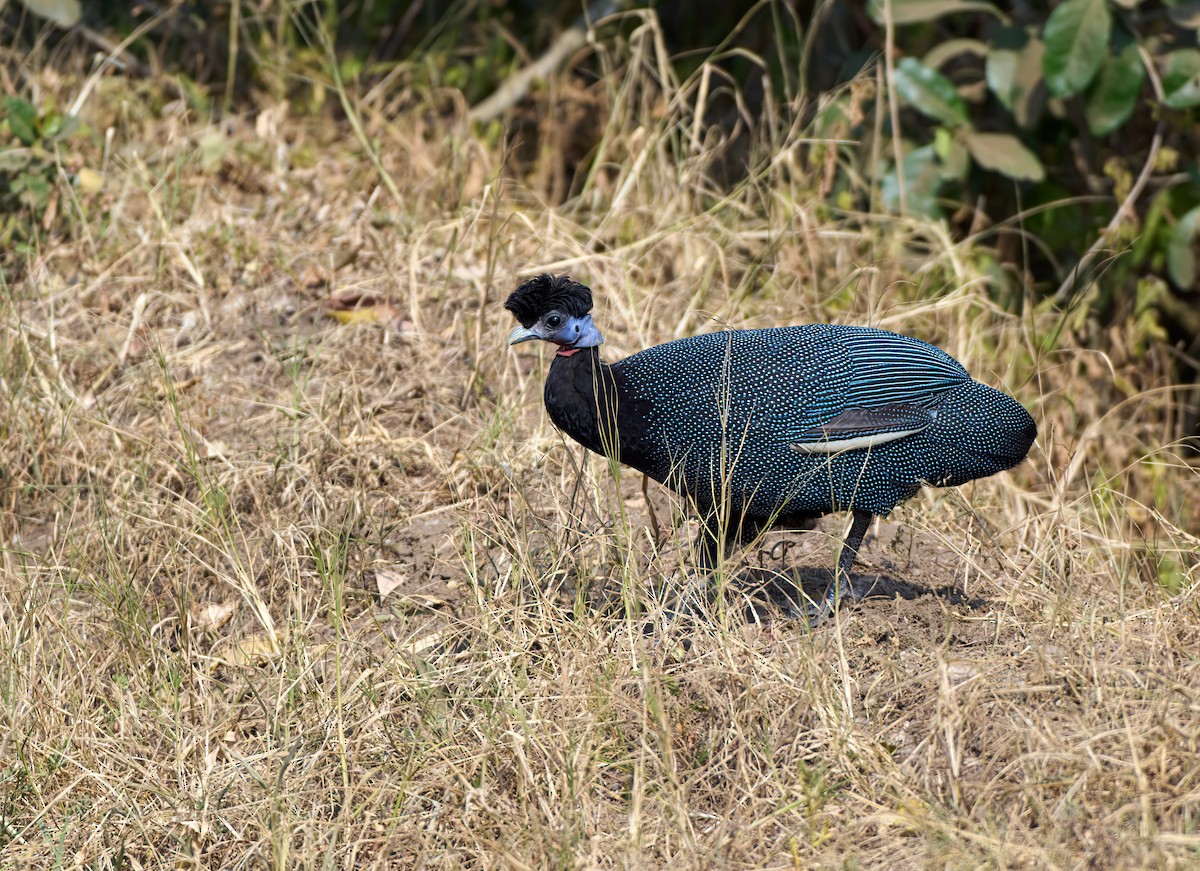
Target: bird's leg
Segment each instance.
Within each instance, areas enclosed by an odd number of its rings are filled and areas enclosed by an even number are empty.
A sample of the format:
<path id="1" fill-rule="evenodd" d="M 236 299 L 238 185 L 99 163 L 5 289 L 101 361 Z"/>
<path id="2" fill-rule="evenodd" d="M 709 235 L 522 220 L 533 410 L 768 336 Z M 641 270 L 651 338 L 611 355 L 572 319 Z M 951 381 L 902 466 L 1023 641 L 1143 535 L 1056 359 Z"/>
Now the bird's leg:
<path id="1" fill-rule="evenodd" d="M 696 556 L 695 568 L 686 574 L 686 580 L 673 604 L 667 604 L 664 613 L 669 623 L 679 618 L 695 615 L 700 602 L 709 598 L 714 591 L 715 574 L 723 555 L 728 554 L 734 545 L 742 541 L 744 533 L 740 525 L 727 528 L 722 536 L 716 515 L 700 516 L 700 528 L 693 545 Z"/>
<path id="2" fill-rule="evenodd" d="M 656 549 L 662 544 L 663 538 L 662 532 L 654 506 L 648 494 L 648 483 L 650 479 L 648 475 L 643 474 L 642 479 L 642 492 L 648 515 L 653 537 L 654 545 Z"/>
<path id="3" fill-rule="evenodd" d="M 874 516 L 869 512 L 854 509 L 852 524 L 842 549 L 835 571 L 834 578 L 828 587 L 820 602 L 809 609 L 810 625 L 816 627 L 828 617 L 847 594 L 856 601 L 862 598 L 863 592 L 854 588 L 850 578 L 850 571 L 856 559 L 859 548 Z"/>
<path id="4" fill-rule="evenodd" d="M 722 531 L 719 519 L 714 515 L 700 517 L 700 529 L 695 541 L 694 548 L 698 557 L 696 569 L 710 576 L 715 571 L 722 557 L 731 554 L 735 546 L 742 544 L 750 537 L 747 532 L 748 527 L 742 525 L 743 521 L 739 518 L 737 524 L 731 520 L 727 521 L 726 528 Z"/>

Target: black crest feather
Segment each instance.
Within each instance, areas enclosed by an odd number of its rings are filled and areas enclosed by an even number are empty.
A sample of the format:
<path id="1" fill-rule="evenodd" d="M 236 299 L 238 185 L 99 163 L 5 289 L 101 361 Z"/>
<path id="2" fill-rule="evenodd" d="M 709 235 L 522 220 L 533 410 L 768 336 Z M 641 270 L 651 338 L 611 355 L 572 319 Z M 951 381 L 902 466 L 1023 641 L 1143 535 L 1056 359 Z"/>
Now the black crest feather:
<path id="1" fill-rule="evenodd" d="M 511 294 L 505 303 L 505 308 L 514 314 L 524 327 L 529 328 L 545 313 L 552 310 L 557 310 L 574 317 L 582 317 L 592 309 L 592 296 L 589 288 L 565 275 L 557 277 L 549 274 L 542 274 L 526 281 Z"/>

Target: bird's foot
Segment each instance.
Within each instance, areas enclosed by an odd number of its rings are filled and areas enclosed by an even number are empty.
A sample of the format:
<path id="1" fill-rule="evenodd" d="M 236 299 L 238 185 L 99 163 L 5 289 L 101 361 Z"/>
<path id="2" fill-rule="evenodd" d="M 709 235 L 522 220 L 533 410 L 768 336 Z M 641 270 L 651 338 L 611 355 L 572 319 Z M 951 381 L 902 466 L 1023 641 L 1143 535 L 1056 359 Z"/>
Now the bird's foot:
<path id="1" fill-rule="evenodd" d="M 849 598 L 853 602 L 861 601 L 874 587 L 875 581 L 871 579 L 870 583 L 855 583 L 852 577 L 839 572 L 826 589 L 820 600 L 812 604 L 801 613 L 795 615 L 793 619 L 807 619 L 811 628 L 816 628 L 828 619 L 845 599 Z"/>

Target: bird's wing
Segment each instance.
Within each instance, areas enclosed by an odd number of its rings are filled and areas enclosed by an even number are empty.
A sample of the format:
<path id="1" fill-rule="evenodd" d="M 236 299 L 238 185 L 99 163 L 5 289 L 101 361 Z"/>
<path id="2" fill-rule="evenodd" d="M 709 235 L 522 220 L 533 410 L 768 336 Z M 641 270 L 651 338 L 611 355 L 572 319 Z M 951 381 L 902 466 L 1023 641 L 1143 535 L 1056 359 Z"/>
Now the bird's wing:
<path id="1" fill-rule="evenodd" d="M 874 328 L 822 325 L 795 327 L 704 334 L 652 347 L 612 365 L 612 370 L 625 380 L 630 395 L 645 400 L 681 443 L 731 438 L 743 444 L 766 443 L 807 453 L 830 453 L 883 443 L 920 432 L 933 424 L 940 396 L 971 379 L 963 367 L 943 351 L 925 342 Z"/>
<path id="2" fill-rule="evenodd" d="M 937 411 L 904 404 L 897 403 L 873 408 L 856 407 L 847 409 L 819 425 L 803 431 L 790 445 L 797 452 L 812 454 L 827 454 L 870 447 L 910 436 L 923 431 L 935 422 Z"/>
<path id="3" fill-rule="evenodd" d="M 851 373 L 844 398 L 845 408 L 874 408 L 898 404 L 928 407 L 935 404 L 943 394 L 970 380 L 970 376 L 959 363 L 939 348 L 917 339 L 871 328 L 845 328 L 839 332 L 838 339 L 850 363 Z"/>
<path id="4" fill-rule="evenodd" d="M 969 381 L 971 377 L 959 363 L 943 351 L 923 341 L 873 328 L 847 327 L 824 327 L 819 342 L 807 342 L 804 349 L 820 348 L 818 356 L 788 361 L 784 367 L 799 377 L 803 386 L 796 394 L 789 418 L 771 423 L 775 439 L 803 453 L 832 453 L 872 446 L 914 435 L 933 425 L 941 396 Z M 786 382 L 786 371 L 779 371 L 780 380 Z"/>

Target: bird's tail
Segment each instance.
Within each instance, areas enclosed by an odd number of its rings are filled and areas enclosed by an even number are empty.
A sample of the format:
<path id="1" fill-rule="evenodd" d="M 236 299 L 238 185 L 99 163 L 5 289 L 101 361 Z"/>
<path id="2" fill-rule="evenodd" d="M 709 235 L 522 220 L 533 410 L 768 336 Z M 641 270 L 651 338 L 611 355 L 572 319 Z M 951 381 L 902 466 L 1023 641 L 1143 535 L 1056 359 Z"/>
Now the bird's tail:
<path id="1" fill-rule="evenodd" d="M 939 486 L 955 486 L 976 478 L 989 476 L 1013 467 L 1025 458 L 1037 434 L 1036 423 L 1026 409 L 1013 398 L 989 386 L 973 381 L 968 381 L 948 395 L 937 407 L 937 422 L 925 433 L 930 439 L 949 448 L 944 452 L 945 462 L 941 477 L 929 482 Z"/>

